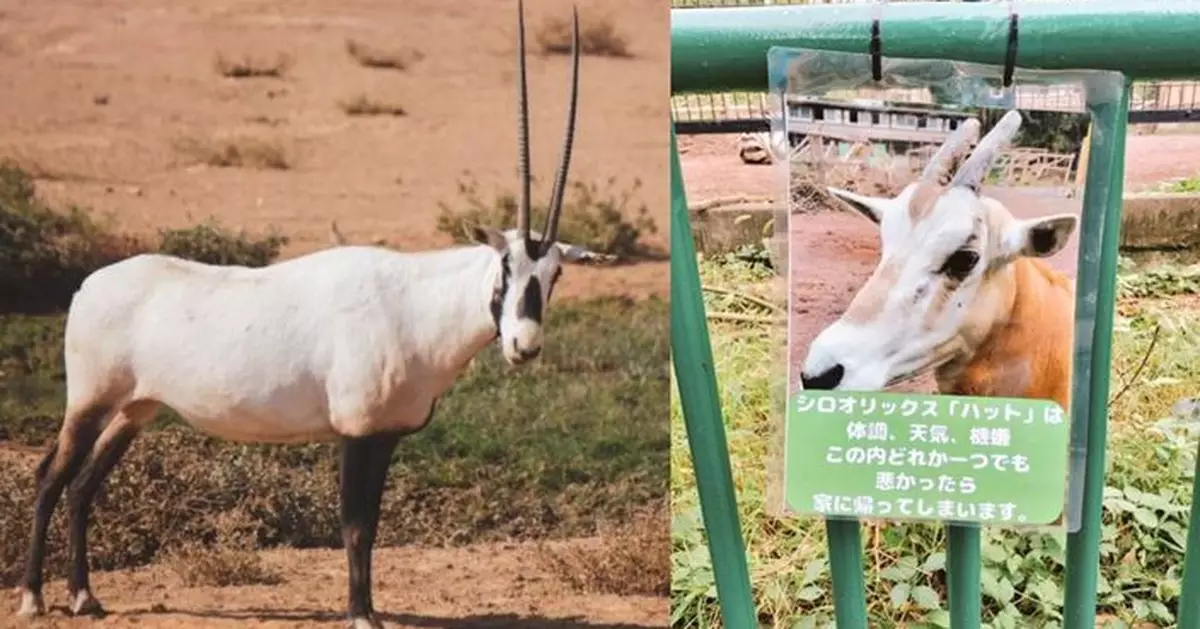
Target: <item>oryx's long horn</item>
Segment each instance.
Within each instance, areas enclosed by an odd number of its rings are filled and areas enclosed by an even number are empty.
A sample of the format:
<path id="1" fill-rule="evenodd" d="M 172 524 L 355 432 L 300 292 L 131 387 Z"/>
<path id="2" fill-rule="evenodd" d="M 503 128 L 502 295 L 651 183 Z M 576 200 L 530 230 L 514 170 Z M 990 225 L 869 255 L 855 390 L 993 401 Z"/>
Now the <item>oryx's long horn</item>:
<path id="1" fill-rule="evenodd" d="M 523 0 L 518 0 L 518 132 L 520 191 L 517 230 L 522 239 L 528 240 L 530 225 L 530 211 L 531 183 L 530 168 L 528 100 L 526 70 L 525 35 L 523 9 Z"/>
<path id="2" fill-rule="evenodd" d="M 952 167 L 956 159 L 967 150 L 979 138 L 980 122 L 975 117 L 966 120 L 954 131 L 934 154 L 922 172 L 921 180 L 926 182 L 944 186 L 948 183 L 952 174 Z"/>
<path id="3" fill-rule="evenodd" d="M 573 145 L 576 122 L 576 115 L 579 83 L 578 78 L 580 52 L 578 15 L 577 8 L 573 6 L 572 39 L 572 73 L 565 135 L 560 162 L 553 185 L 551 200 L 544 229 L 543 252 L 547 252 L 556 240 Z"/>
<path id="4" fill-rule="evenodd" d="M 951 186 L 963 186 L 978 190 L 996 158 L 1014 137 L 1018 131 L 1022 122 L 1022 116 L 1015 110 L 1011 110 L 990 130 L 978 144 L 975 150 L 959 169 L 951 182 Z"/>

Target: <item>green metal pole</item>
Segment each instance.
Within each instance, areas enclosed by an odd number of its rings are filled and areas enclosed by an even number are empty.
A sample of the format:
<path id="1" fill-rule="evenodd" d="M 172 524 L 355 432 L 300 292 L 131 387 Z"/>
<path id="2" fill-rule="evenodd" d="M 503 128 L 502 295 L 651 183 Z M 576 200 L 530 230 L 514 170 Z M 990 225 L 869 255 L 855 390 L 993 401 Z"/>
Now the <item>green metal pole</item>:
<path id="1" fill-rule="evenodd" d="M 1100 216 L 1100 251 L 1094 325 L 1091 331 L 1092 352 L 1089 373 L 1076 373 L 1073 377 L 1090 379 L 1090 393 L 1086 401 L 1088 430 L 1081 529 L 1068 537 L 1066 571 L 1067 580 L 1064 610 L 1064 629 L 1094 629 L 1095 623 L 1102 517 L 1112 339 L 1123 189 L 1125 140 L 1129 101 L 1128 82 L 1118 102 L 1097 107 L 1098 128 L 1093 131 L 1084 198 L 1084 238 L 1091 237 L 1092 218 Z M 1081 250 L 1081 266 L 1091 266 Z M 1081 407 L 1080 401 L 1073 400 L 1073 410 Z M 1088 341 L 1082 338 L 1076 343 Z"/>
<path id="2" fill-rule="evenodd" d="M 1195 34 L 1200 31 L 1200 0 L 1098 0 L 1086 2 L 1032 2 L 1016 4 L 1020 14 L 1019 66 L 1023 68 L 1056 69 L 1103 69 L 1120 71 L 1135 79 L 1186 78 L 1196 75 Z M 874 3 L 691 9 L 672 9 L 671 41 L 672 93 L 719 91 L 761 91 L 768 73 L 766 52 L 773 46 L 794 47 L 860 53 L 868 52 Z M 1006 57 L 1008 31 L 1008 4 L 993 2 L 959 3 L 951 10 L 942 2 L 905 2 L 885 4 L 882 10 L 882 48 L 889 58 L 951 59 L 995 65 Z"/>
<path id="3" fill-rule="evenodd" d="M 731 629 L 755 629 L 756 617 L 729 458 L 696 256 L 673 121 L 671 131 L 671 214 L 670 298 L 672 359 L 693 462 L 724 627 Z"/>
<path id="4" fill-rule="evenodd" d="M 837 629 L 867 629 L 868 623 L 862 554 L 860 523 L 856 520 L 826 519 L 827 542 L 829 550 L 836 622 Z"/>
<path id="5" fill-rule="evenodd" d="M 972 524 L 949 524 L 947 528 L 948 536 L 947 563 L 948 592 L 950 612 L 950 626 L 956 629 L 978 629 L 981 625 L 981 543 L 979 526 Z"/>
<path id="6" fill-rule="evenodd" d="M 1188 522 L 1188 534 L 1182 582 L 1182 590 L 1178 611 L 1178 629 L 1200 629 L 1200 481 L 1200 450 L 1196 456 L 1196 470 L 1193 479 L 1193 490 L 1191 511 Z"/>

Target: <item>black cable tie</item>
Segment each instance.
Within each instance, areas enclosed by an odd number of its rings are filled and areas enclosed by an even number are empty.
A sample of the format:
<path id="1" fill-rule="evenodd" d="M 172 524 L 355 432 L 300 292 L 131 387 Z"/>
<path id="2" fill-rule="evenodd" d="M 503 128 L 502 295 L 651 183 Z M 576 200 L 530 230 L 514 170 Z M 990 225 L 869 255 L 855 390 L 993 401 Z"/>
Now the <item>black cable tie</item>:
<path id="1" fill-rule="evenodd" d="M 1003 73 L 1003 85 L 1006 89 L 1012 85 L 1018 48 L 1018 23 L 1019 17 L 1012 2 L 1009 3 L 1010 11 L 1009 30 L 1004 68 Z"/>
<path id="2" fill-rule="evenodd" d="M 878 82 L 882 80 L 882 56 L 881 33 L 881 23 L 877 9 L 872 24 L 870 45 L 871 65 L 872 76 L 874 81 Z"/>

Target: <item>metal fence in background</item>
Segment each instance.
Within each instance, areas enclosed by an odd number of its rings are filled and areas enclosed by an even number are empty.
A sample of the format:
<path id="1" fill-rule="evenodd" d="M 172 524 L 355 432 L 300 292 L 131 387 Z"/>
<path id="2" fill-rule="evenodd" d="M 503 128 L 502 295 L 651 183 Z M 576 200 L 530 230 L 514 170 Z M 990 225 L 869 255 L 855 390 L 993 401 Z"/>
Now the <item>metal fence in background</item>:
<path id="1" fill-rule="evenodd" d="M 769 132 L 770 105 L 765 92 L 730 92 L 726 93 L 682 94 L 672 96 L 672 111 L 677 132 L 682 134 Z M 1131 94 L 1129 124 L 1200 122 L 1200 81 L 1135 82 Z M 1082 95 L 1073 93 L 1068 88 L 1058 88 L 1062 93 L 1048 94 L 1042 89 L 1030 86 L 1018 88 L 1017 104 L 1019 108 L 1036 100 L 1037 108 L 1070 111 L 1082 111 Z M 679 9 L 782 5 L 847 4 L 870 2 L 874 0 L 672 0 L 672 7 Z M 913 92 L 900 99 L 906 102 L 931 102 L 929 96 Z M 895 3 L 913 0 L 888 0 Z M 953 3 L 971 0 L 946 0 Z"/>

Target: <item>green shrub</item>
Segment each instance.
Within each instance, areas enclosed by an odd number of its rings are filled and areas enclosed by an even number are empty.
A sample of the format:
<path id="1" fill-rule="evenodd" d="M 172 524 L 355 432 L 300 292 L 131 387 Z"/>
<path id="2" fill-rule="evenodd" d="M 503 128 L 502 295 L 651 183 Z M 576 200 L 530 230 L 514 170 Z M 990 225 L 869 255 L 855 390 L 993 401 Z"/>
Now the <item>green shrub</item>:
<path id="1" fill-rule="evenodd" d="M 136 254 L 155 251 L 214 264 L 262 266 L 274 260 L 288 239 L 273 232 L 262 237 L 225 230 L 212 221 L 194 227 L 161 231 L 157 247 L 142 239 L 117 233 L 82 208 L 72 206 L 63 211 L 52 208 L 38 196 L 33 178 L 25 171 L 10 164 L 0 164 L 0 312 L 43 313 L 65 310 L 79 284 L 95 270 Z"/>
<path id="2" fill-rule="evenodd" d="M 636 179 L 630 189 L 615 192 L 616 180 L 611 177 L 603 188 L 594 183 L 573 182 L 567 186 L 559 227 L 559 240 L 586 247 L 600 253 L 613 254 L 625 260 L 659 256 L 661 252 L 645 244 L 643 235 L 657 233 L 657 227 L 644 203 L 633 208 L 635 194 L 643 185 Z M 480 194 L 477 183 L 459 183 L 459 189 L 462 206 L 454 207 L 444 203 L 439 204 L 441 211 L 437 219 L 437 229 L 460 242 L 466 242 L 469 227 L 486 226 L 504 229 L 516 226 L 517 196 L 510 192 L 497 193 L 489 201 Z M 544 224 L 548 203 L 538 203 L 535 196 L 532 206 L 531 227 L 539 232 Z"/>
<path id="3" fill-rule="evenodd" d="M 12 165 L 0 165 L 0 311 L 46 311 L 67 303 L 78 284 L 93 270 L 142 250 L 141 244 L 134 239 L 115 235 L 80 208 L 72 207 L 61 213 L 53 210 L 37 197 L 34 181 L 28 173 Z"/>
<path id="4" fill-rule="evenodd" d="M 1200 192 L 1200 176 L 1194 176 L 1173 182 L 1165 188 L 1167 192 L 1176 193 L 1195 193 Z"/>
<path id="5" fill-rule="evenodd" d="M 242 231 L 234 232 L 221 227 L 212 220 L 193 227 L 160 231 L 158 252 L 210 264 L 258 267 L 265 266 L 277 258 L 282 247 L 287 244 L 288 238 L 273 231 L 259 239 Z"/>

